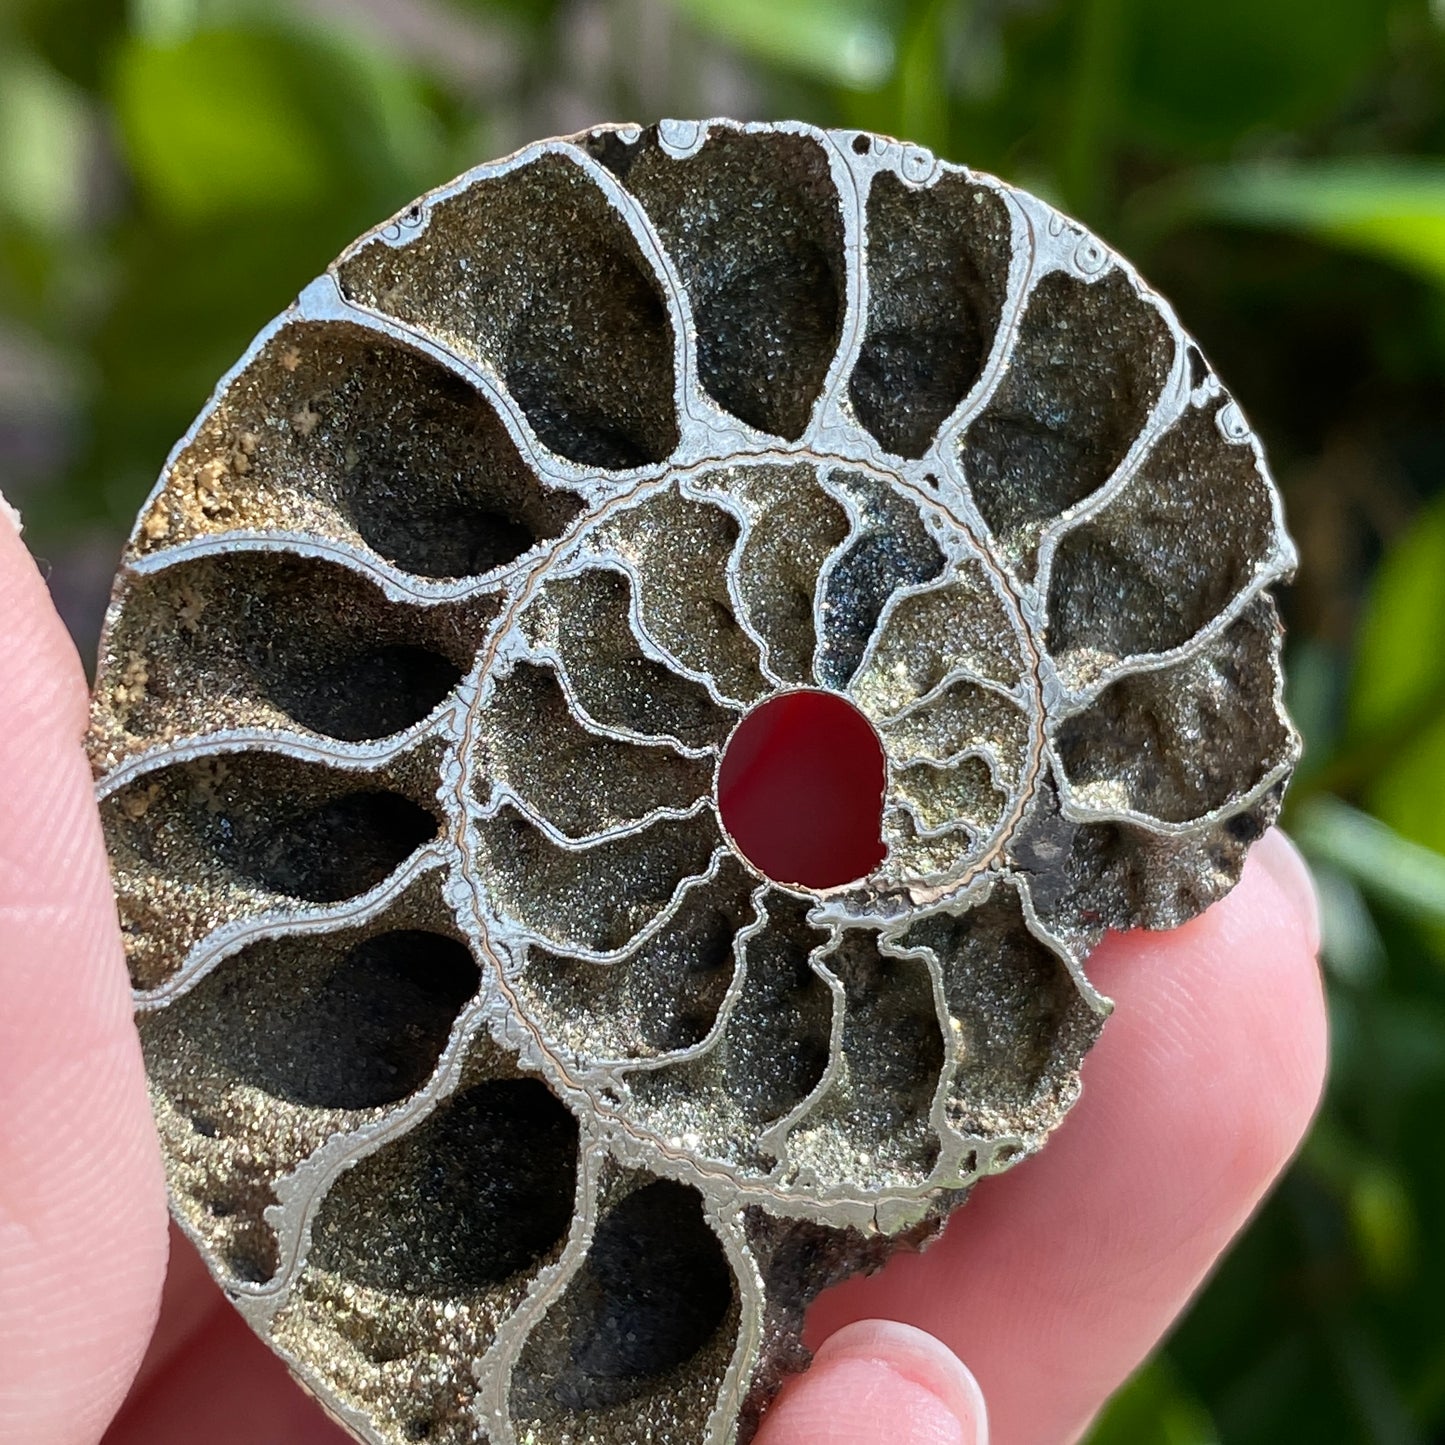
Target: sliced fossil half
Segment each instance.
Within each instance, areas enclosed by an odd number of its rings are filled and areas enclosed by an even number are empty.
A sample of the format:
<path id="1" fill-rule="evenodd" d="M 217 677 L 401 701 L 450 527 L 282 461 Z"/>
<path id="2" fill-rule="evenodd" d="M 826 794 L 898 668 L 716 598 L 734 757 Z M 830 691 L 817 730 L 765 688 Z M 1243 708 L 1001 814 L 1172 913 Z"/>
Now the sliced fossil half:
<path id="1" fill-rule="evenodd" d="M 1030 195 L 882 136 L 719 121 L 612 127 L 535 145 L 432 193 L 356 244 L 256 339 L 170 458 L 126 551 L 103 642 L 91 742 L 175 1214 L 244 1316 L 358 1439 L 384 1445 L 745 1442 L 782 1377 L 803 1365 L 801 1310 L 828 1283 L 928 1240 L 976 1180 L 1037 1150 L 1078 1095 L 1078 1068 L 1109 1007 L 1086 978 L 1086 954 L 1106 928 L 1177 926 L 1225 893 L 1276 811 L 1298 747 L 1280 699 L 1279 626 L 1269 590 L 1295 563 L 1259 444 L 1166 303 L 1101 242 Z M 867 718 L 883 749 L 882 860 L 873 875 L 816 890 L 763 876 L 732 843 L 714 795 L 721 751 L 750 709 L 797 688 L 836 694 Z"/>

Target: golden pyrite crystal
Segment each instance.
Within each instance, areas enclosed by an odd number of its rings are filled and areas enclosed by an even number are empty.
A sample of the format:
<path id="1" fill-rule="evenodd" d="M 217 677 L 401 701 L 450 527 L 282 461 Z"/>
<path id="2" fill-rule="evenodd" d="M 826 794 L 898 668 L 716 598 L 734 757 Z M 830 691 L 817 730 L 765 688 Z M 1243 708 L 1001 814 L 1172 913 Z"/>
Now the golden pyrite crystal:
<path id="1" fill-rule="evenodd" d="M 801 1310 L 823 1285 L 929 1238 L 973 1183 L 1037 1149 L 1078 1094 L 1078 1067 L 1107 1010 L 1083 965 L 1105 928 L 1176 926 L 1225 893 L 1277 808 L 1298 744 L 1280 703 L 1279 627 L 1269 591 L 1295 561 L 1257 441 L 1169 307 L 1102 243 L 1034 197 L 885 137 L 807 127 L 667 121 L 542 142 L 434 192 L 355 245 L 258 337 L 173 454 L 126 551 L 103 644 L 91 741 L 175 1213 L 240 1311 L 357 1439 L 387 1445 L 704 1445 L 745 1441 L 785 1372 L 802 1366 Z M 868 719 L 884 750 L 883 861 L 872 875 L 820 890 L 762 876 L 732 844 L 715 799 L 719 755 L 746 710 L 794 688 L 841 694 Z"/>

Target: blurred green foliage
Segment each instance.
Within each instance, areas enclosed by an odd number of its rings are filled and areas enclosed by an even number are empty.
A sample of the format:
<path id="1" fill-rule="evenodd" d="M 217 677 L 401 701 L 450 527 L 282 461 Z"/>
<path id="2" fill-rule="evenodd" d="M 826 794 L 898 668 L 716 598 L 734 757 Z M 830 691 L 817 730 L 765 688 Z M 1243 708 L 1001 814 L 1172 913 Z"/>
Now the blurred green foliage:
<path id="1" fill-rule="evenodd" d="M 527 139 L 593 121 L 727 110 L 865 126 L 905 136 L 1041 191 L 1119 244 L 1175 302 L 1266 437 L 1304 560 L 1290 598 L 1292 702 L 1309 744 L 1288 817 L 1320 876 L 1334 1035 L 1334 1072 L 1324 1112 L 1297 1165 L 1159 1357 L 1124 1390 L 1096 1430 L 1093 1444 L 1320 1441 L 1408 1445 L 1445 1439 L 1445 472 L 1445 6 L 1434 0 L 755 0 L 297 0 L 0 0 L 0 485 L 19 499 L 77 634 L 93 637 L 99 594 L 123 532 L 170 446 L 250 336 L 351 238 L 430 185 Z"/>

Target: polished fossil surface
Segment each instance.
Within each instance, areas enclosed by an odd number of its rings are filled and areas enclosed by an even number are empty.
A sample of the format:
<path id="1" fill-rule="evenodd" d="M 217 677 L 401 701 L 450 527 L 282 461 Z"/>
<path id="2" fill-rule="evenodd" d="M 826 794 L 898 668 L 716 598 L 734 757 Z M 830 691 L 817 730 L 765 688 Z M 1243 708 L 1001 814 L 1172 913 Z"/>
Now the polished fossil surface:
<path id="1" fill-rule="evenodd" d="M 239 1309 L 358 1439 L 553 1445 L 746 1440 L 782 1375 L 802 1365 L 800 1310 L 828 1282 L 927 1240 L 971 1186 L 1037 1149 L 1078 1095 L 1078 1066 L 1109 1008 L 1087 979 L 1087 952 L 1108 928 L 1176 926 L 1226 892 L 1276 810 L 1298 747 L 1280 699 L 1279 627 L 1270 591 L 1295 561 L 1257 440 L 1170 308 L 1101 242 L 1029 194 L 885 137 L 786 125 L 667 121 L 542 142 L 432 193 L 356 244 L 258 337 L 172 455 L 126 550 L 102 647 L 91 742 L 175 1214 Z M 719 757 L 742 716 L 798 688 L 842 695 L 874 728 L 886 759 L 878 869 L 826 889 L 761 875 L 729 838 L 715 796 Z"/>

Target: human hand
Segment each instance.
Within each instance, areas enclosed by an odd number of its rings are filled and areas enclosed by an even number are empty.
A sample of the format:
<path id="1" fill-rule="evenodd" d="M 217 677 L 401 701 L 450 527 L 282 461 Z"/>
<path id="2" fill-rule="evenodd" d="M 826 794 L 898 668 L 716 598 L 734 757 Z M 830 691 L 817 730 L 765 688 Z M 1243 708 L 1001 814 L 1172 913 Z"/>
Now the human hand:
<path id="1" fill-rule="evenodd" d="M 1325 1068 L 1325 1034 L 1313 894 L 1304 867 L 1279 833 L 1259 842 L 1234 893 L 1177 932 L 1110 937 L 1089 960 L 1090 977 L 1118 1006 L 1084 1068 L 1085 1096 L 1042 1155 L 983 1185 L 926 1255 L 899 1255 L 876 1277 L 851 1281 L 819 1300 L 808 1321 L 817 1364 L 787 1387 L 760 1430 L 759 1445 L 1062 1445 L 1073 1438 L 1165 1332 L 1293 1152 L 1317 1103 Z M 163 1187 L 99 829 L 82 748 L 86 691 L 77 658 L 21 541 L 0 515 L 0 1443 L 12 1445 L 194 1445 L 342 1445 L 344 1439 L 226 1304 L 190 1248 L 177 1239 L 158 1325 L 155 1318 L 167 1251 Z"/>

